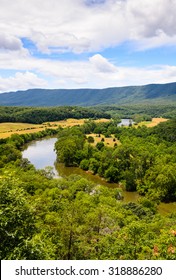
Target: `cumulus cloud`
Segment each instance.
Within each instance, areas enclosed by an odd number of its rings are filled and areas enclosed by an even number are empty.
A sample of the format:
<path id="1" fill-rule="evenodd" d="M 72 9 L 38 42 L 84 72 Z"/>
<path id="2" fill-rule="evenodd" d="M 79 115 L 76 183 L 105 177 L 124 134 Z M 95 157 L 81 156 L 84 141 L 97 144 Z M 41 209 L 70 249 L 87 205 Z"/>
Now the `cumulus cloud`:
<path id="1" fill-rule="evenodd" d="M 91 57 L 86 61 L 60 61 L 48 59 L 40 59 L 40 60 L 29 57 L 20 59 L 11 57 L 10 63 L 4 61 L 3 68 L 7 70 L 18 68 L 17 74 L 8 78 L 0 78 L 0 91 L 2 92 L 7 91 L 40 87 L 41 88 L 89 88 L 87 87 L 96 88 L 100 88 L 133 85 L 141 85 L 151 83 L 161 83 L 174 82 L 176 79 L 176 66 L 165 65 L 149 67 L 125 67 L 115 66 L 102 56 L 98 54 Z M 27 69 L 27 72 L 23 72 Z M 2 65 L 1 61 L 0 65 Z"/>
<path id="2" fill-rule="evenodd" d="M 153 37 L 158 36 L 158 32 L 162 32 L 171 37 L 176 35 L 176 25 L 175 27 L 176 20 L 175 16 L 176 4 L 176 0 L 156 0 L 152 1 L 142 0 L 128 0 L 126 6 L 126 13 L 129 17 L 129 20 L 131 24 L 131 31 L 133 31 L 132 36 L 137 39 L 144 38 L 149 38 Z"/>
<path id="3" fill-rule="evenodd" d="M 22 48 L 22 44 L 20 39 L 15 37 L 16 36 L 12 36 L 7 34 L 1 34 L 0 32 L 0 49 L 15 51 L 23 49 Z"/>
<path id="4" fill-rule="evenodd" d="M 18 0 L 14 1 L 6 0 L 0 0 L 1 7 L 0 12 L 0 69 L 12 70 L 18 72 L 15 76 L 7 78 L 0 78 L 0 91 L 15 90 L 36 87 L 62 87 L 66 88 L 87 87 L 97 87 L 122 86 L 127 85 L 166 82 L 174 81 L 176 78 L 176 73 L 175 66 L 154 66 L 150 68 L 142 67 L 121 67 L 118 64 L 118 52 L 116 58 L 117 64 L 114 64 L 111 59 L 106 58 L 102 51 L 109 47 L 114 47 L 124 42 L 131 42 L 134 49 L 138 51 L 159 47 L 165 45 L 176 45 L 176 0 L 73 0 L 66 0 L 62 1 L 54 0 Z M 30 51 L 30 45 L 24 43 L 24 38 L 27 38 L 26 42 L 31 42 L 34 49 Z M 75 53 L 71 61 L 69 58 L 70 53 Z M 47 82 L 40 78 L 40 73 L 45 77 Z M 65 59 L 68 52 L 68 60 Z M 53 58 L 56 53 L 56 59 Z M 124 65 L 128 65 L 127 61 Z"/>
<path id="5" fill-rule="evenodd" d="M 38 77 L 34 73 L 30 72 L 20 73 L 22 72 L 17 72 L 15 75 L 7 78 L 2 78 L 0 75 L 0 92 L 12 91 L 21 90 L 25 90 L 31 88 L 43 88 L 47 86 L 47 85 L 46 81 Z"/>
<path id="6" fill-rule="evenodd" d="M 101 55 L 99 54 L 97 54 L 89 58 L 89 60 L 94 67 L 100 72 L 104 72 L 105 73 L 109 72 L 110 73 L 117 72 L 117 68 L 112 64 L 105 58 Z"/>
<path id="7" fill-rule="evenodd" d="M 95 51 L 95 52 L 107 47 L 116 45 L 127 40 L 139 42 L 145 39 L 157 38 L 161 33 L 166 36 L 160 36 L 159 45 L 167 44 L 169 37 L 169 42 L 175 45 L 176 27 L 176 19 L 175 15 L 176 7 L 176 0 L 156 0 L 152 1 L 146 0 L 110 0 L 106 1 L 100 0 L 66 0 L 62 1 L 54 0 L 29 0 L 18 0 L 14 1 L 6 0 L 1 0 L 0 18 L 1 16 L 0 30 L 4 30 L 5 34 L 10 34 L 17 38 L 26 37 L 32 40 L 40 50 L 45 53 L 60 52 L 68 52 L 72 51 L 76 53 Z M 15 42 L 5 43 L 12 48 Z M 20 43 L 16 41 L 16 48 Z"/>

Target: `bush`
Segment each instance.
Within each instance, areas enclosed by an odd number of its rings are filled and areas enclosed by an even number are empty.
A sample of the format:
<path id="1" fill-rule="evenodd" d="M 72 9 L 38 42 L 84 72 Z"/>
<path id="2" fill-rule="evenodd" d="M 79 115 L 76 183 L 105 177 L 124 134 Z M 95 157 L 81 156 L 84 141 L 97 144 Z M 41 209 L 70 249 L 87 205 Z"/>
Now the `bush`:
<path id="1" fill-rule="evenodd" d="M 104 143 L 103 142 L 99 142 L 96 144 L 96 148 L 99 150 L 102 150 L 100 149 L 104 148 Z"/>
<path id="2" fill-rule="evenodd" d="M 89 168 L 89 160 L 85 159 L 83 159 L 80 163 L 80 168 L 84 170 L 88 170 Z"/>
<path id="3" fill-rule="evenodd" d="M 89 144 L 90 143 L 94 143 L 94 138 L 92 136 L 88 136 L 87 140 Z"/>

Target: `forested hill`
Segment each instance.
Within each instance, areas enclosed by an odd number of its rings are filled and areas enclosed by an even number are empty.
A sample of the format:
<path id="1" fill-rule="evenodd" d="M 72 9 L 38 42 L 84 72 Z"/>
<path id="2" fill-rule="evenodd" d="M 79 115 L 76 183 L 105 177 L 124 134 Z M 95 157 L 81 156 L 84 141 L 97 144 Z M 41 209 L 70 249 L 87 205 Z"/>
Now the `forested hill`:
<path id="1" fill-rule="evenodd" d="M 68 105 L 89 106 L 109 104 L 109 105 L 114 104 L 122 105 L 123 104 L 165 102 L 165 101 L 170 102 L 176 101 L 176 81 L 175 83 L 161 84 L 153 84 L 141 86 L 136 86 L 118 87 L 102 89 L 56 89 L 52 90 L 46 89 L 29 89 L 31 90 L 13 92 L 5 93 L 0 94 L 0 105 L 13 106 L 57 106 Z"/>

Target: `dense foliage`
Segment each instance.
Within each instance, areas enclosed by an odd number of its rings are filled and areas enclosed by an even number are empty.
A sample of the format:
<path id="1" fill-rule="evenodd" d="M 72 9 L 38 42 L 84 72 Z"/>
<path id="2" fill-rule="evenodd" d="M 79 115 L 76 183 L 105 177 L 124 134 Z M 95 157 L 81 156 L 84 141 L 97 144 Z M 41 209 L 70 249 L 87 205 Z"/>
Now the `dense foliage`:
<path id="1" fill-rule="evenodd" d="M 49 107 L 45 108 L 23 107 L 0 107 L 0 122 L 15 122 L 30 123 L 39 124 L 45 122 L 53 121 L 57 121 L 66 119 L 71 118 L 79 119 L 84 118 L 90 118 L 94 119 L 101 118 L 110 118 L 110 114 L 94 108 L 90 109 L 77 107 L 72 107 L 64 106 L 62 107 L 52 107 L 54 108 Z"/>
<path id="2" fill-rule="evenodd" d="M 37 124 L 45 122 L 62 120 L 70 118 L 74 118 L 78 119 L 85 118 L 95 119 L 100 118 L 112 118 L 118 121 L 122 118 L 131 118 L 137 123 L 144 121 L 150 121 L 152 118 L 157 117 L 174 118 L 176 115 L 176 103 L 164 104 L 160 104 L 153 105 L 147 104 L 134 105 L 118 106 L 101 106 L 85 108 L 79 107 L 72 107 L 68 106 L 37 108 L 39 107 L 6 107 L 0 106 L 0 122 L 12 122 L 33 123 Z"/>
<path id="3" fill-rule="evenodd" d="M 110 182 L 120 182 L 124 183 L 127 191 L 137 191 L 141 194 L 146 196 L 153 200 L 172 201 L 176 201 L 176 146 L 175 142 L 176 138 L 176 120 L 172 120 L 161 124 L 156 127 L 150 129 L 143 126 L 136 128 L 132 127 L 126 128 L 121 128 L 117 126 L 116 122 L 112 122 L 97 124 L 92 122 L 88 122 L 83 126 L 79 128 L 69 128 L 66 130 L 60 131 L 58 140 L 55 145 L 58 161 L 65 163 L 66 166 L 80 166 L 83 170 L 88 170 L 105 178 Z M 110 147 L 104 145 L 102 141 L 93 146 L 86 140 L 85 133 L 90 133 L 92 132 L 105 135 L 109 137 L 113 134 L 115 138 L 119 139 L 121 144 Z"/>
<path id="4" fill-rule="evenodd" d="M 148 104 L 144 104 L 146 103 L 140 104 L 136 104 L 116 106 L 98 106 L 97 108 L 102 111 L 111 114 L 112 118 L 115 119 L 127 118 L 131 118 L 136 122 L 138 123 L 142 121 L 146 121 L 151 120 L 151 118 L 163 117 L 164 118 L 175 118 L 176 114 L 176 103 L 168 103 L 164 102 L 166 103 Z"/>
<path id="5" fill-rule="evenodd" d="M 152 130 L 127 128 L 118 128 L 114 123 L 97 125 L 93 122 L 87 122 L 82 128 L 76 127 L 57 131 L 51 129 L 33 134 L 15 135 L 9 138 L 0 140 L 0 219 L 0 259 L 65 259 L 165 259 L 174 260 L 176 256 L 176 213 L 163 217 L 158 213 L 155 201 L 150 190 L 160 190 L 160 183 L 163 182 L 162 189 L 173 187 L 175 178 L 175 144 L 172 138 L 164 139 L 163 124 Z M 108 179 L 119 180 L 119 176 L 127 176 L 140 161 L 139 178 L 152 184 L 155 180 L 158 185 L 147 188 L 151 198 L 141 197 L 138 203 L 123 203 L 119 201 L 121 190 L 96 185 L 79 176 L 73 175 L 67 178 L 58 179 L 53 177 L 49 169 L 37 170 L 26 159 L 22 158 L 21 149 L 26 142 L 55 133 L 59 133 L 64 145 L 57 141 L 56 148 L 62 150 L 61 160 L 66 160 L 69 155 L 69 161 L 65 161 L 66 165 L 84 163 L 88 162 L 88 167 L 96 171 L 97 166 L 102 168 L 112 160 L 116 163 L 118 158 L 123 166 L 125 175 L 120 170 L 116 171 L 120 166 L 110 164 L 105 173 Z M 123 144 L 115 148 L 106 148 L 103 143 L 95 148 L 85 140 L 85 134 L 93 130 L 106 133 L 115 133 Z M 165 124 L 164 130 L 170 135 L 174 132 L 175 122 Z M 147 184 L 143 189 L 141 185 L 142 192 L 146 193 Z M 161 180 L 160 175 L 165 176 L 166 180 Z"/>

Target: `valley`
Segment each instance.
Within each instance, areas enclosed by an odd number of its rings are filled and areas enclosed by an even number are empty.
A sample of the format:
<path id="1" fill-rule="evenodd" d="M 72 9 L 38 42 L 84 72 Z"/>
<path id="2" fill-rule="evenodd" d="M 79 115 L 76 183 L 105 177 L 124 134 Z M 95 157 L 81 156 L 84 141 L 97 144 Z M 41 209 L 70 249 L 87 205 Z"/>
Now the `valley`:
<path id="1" fill-rule="evenodd" d="M 1 107 L 0 142 L 0 206 L 3 213 L 1 217 L 0 253 L 1 259 L 40 259 L 60 259 L 64 260 L 73 259 L 103 259 L 157 260 L 161 259 L 170 260 L 175 259 L 176 245 L 175 241 L 176 165 L 176 137 L 175 133 L 176 125 L 175 118 L 164 118 L 168 107 L 159 107 L 157 111 L 151 108 L 147 109 L 148 114 L 136 110 L 143 110 L 132 108 L 98 108 L 83 109 L 70 107 L 49 109 L 14 107 Z M 119 126 L 121 117 L 128 117 L 135 120 L 135 124 L 127 126 Z M 51 156 L 47 141 L 51 141 L 53 151 Z M 65 118 L 72 113 L 78 118 Z M 30 156 L 25 149 L 28 145 L 30 149 Z M 7 122 L 8 117 L 15 122 Z M 58 173 L 53 172 L 53 164 Z M 34 156 L 36 163 L 29 157 Z M 26 123 L 26 118 L 32 122 Z M 119 115 L 119 109 L 123 111 Z"/>

